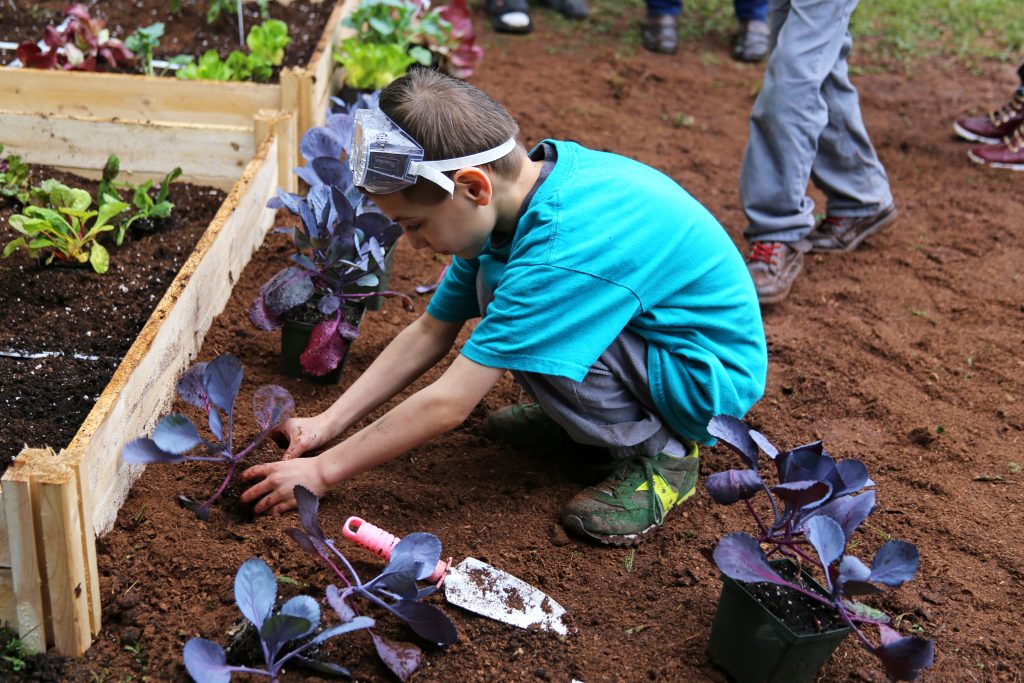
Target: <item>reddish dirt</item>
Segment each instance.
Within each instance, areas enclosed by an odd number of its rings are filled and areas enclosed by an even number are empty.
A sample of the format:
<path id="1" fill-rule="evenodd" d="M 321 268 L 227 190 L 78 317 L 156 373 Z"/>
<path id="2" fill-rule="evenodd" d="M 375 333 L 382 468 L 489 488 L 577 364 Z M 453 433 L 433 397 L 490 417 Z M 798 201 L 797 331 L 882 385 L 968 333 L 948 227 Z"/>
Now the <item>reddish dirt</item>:
<path id="1" fill-rule="evenodd" d="M 764 312 L 771 360 L 766 395 L 749 414 L 749 422 L 786 448 L 821 437 L 834 456 L 862 458 L 878 486 L 879 509 L 858 536 L 863 556 L 889 535 L 916 543 L 923 557 L 918 578 L 875 603 L 898 617 L 902 633 L 922 632 L 937 642 L 936 664 L 921 681 L 1020 681 L 1024 668 L 1018 610 L 1024 599 L 1021 445 L 1024 440 L 1024 298 L 1024 213 L 1017 176 L 973 167 L 951 134 L 951 122 L 960 112 L 1001 104 L 1016 84 L 1010 65 L 986 65 L 977 77 L 948 60 L 936 59 L 907 72 L 872 69 L 856 77 L 869 129 L 891 177 L 901 215 L 897 223 L 849 256 L 810 257 L 789 301 Z M 752 529 L 744 510 L 715 506 L 703 490 L 635 552 L 592 546 L 566 537 L 556 522 L 561 505 L 580 488 L 579 462 L 547 451 L 523 452 L 490 440 L 482 433 L 485 413 L 523 397 L 506 377 L 462 427 L 372 472 L 338 486 L 321 504 L 321 523 L 336 539 L 347 515 L 361 515 L 401 535 L 423 529 L 441 537 L 446 555 L 486 560 L 548 592 L 566 608 L 573 633 L 566 639 L 511 629 L 448 607 L 461 637 L 444 651 L 429 648 L 417 681 L 551 681 L 725 680 L 704 653 L 721 583 L 706 555 L 723 533 Z M 622 18 L 610 33 L 567 28 L 538 10 L 536 32 L 528 37 L 485 36 L 488 54 L 476 82 L 508 105 L 530 144 L 550 135 L 626 154 L 663 169 L 709 207 L 742 246 L 737 184 L 750 107 L 764 67 L 733 64 L 717 39 L 688 45 L 671 59 L 635 51 L 632 20 Z M 73 680 L 119 679 L 130 674 L 185 681 L 180 648 L 196 634 L 222 642 L 239 616 L 231 595 L 233 576 L 243 560 L 256 555 L 318 596 L 333 577 L 282 533 L 299 522 L 294 515 L 241 525 L 216 508 L 208 524 L 194 520 L 172 502 L 179 492 L 198 496 L 212 489 L 218 470 L 207 464 L 149 468 L 133 489 L 113 531 L 98 542 L 105 627 L 87 656 L 67 668 Z M 255 432 L 247 403 L 255 385 L 271 382 L 288 387 L 304 416 L 325 408 L 413 317 L 393 301 L 366 318 L 339 389 L 284 379 L 277 371 L 277 335 L 252 331 L 244 315 L 256 289 L 287 257 L 287 247 L 277 235 L 257 254 L 207 338 L 201 360 L 231 351 L 245 360 L 247 375 L 239 405 L 241 433 Z M 877 663 L 848 638 L 822 671 L 821 680 L 883 680 Z M 390 680 L 363 635 L 327 647 L 326 654 L 353 669 L 357 681 Z M 441 264 L 401 243 L 392 285 L 404 291 L 433 280 Z M 705 475 L 737 464 L 735 458 L 722 447 L 703 450 Z M 350 551 L 358 570 L 368 576 L 382 564 L 362 550 Z M 269 443 L 251 457 L 252 463 L 274 459 L 281 451 Z M 402 626 L 382 618 L 386 634 L 411 638 Z M 421 387 L 441 373 L 437 368 L 414 386 Z"/>

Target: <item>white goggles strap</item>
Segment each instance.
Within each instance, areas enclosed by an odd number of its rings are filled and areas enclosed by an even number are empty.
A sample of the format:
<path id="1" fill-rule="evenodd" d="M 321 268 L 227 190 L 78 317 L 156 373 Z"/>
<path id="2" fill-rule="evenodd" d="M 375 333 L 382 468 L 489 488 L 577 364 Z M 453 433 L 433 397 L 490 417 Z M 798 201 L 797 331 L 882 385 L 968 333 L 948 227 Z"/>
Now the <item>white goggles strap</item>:
<path id="1" fill-rule="evenodd" d="M 511 138 L 503 144 L 490 150 L 470 155 L 452 159 L 412 162 L 410 169 L 410 174 L 420 176 L 436 184 L 447 191 L 450 196 L 454 194 L 454 182 L 442 172 L 477 166 L 491 162 L 501 158 L 513 151 L 517 144 L 515 138 Z"/>

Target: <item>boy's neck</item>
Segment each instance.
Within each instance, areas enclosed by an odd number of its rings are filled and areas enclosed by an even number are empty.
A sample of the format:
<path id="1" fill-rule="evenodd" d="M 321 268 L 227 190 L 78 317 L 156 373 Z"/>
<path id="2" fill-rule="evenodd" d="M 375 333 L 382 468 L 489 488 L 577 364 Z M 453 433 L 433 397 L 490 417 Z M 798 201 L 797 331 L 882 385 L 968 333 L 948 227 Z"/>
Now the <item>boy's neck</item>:
<path id="1" fill-rule="evenodd" d="M 499 179 L 494 184 L 494 199 L 497 210 L 497 219 L 494 230 L 499 233 L 510 234 L 515 232 L 518 216 L 523 203 L 532 190 L 538 179 L 545 161 L 526 160 L 518 177 L 513 183 Z"/>

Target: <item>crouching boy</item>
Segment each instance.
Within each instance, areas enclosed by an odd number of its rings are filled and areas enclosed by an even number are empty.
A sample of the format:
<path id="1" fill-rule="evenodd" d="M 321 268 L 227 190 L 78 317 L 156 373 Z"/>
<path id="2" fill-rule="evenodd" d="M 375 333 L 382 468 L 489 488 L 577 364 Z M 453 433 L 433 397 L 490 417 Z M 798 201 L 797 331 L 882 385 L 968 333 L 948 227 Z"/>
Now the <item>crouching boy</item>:
<path id="1" fill-rule="evenodd" d="M 766 347 L 756 294 L 740 254 L 714 217 L 670 178 L 633 160 L 562 141 L 545 140 L 529 153 L 516 141 L 519 128 L 504 108 L 475 87 L 432 71 L 418 70 L 394 82 L 381 93 L 379 109 L 358 112 L 350 163 L 355 181 L 389 217 L 401 224 L 412 247 L 454 256 L 452 265 L 424 314 L 396 336 L 360 378 L 329 409 L 314 417 L 289 419 L 279 430 L 289 444 L 282 461 L 249 467 L 243 478 L 258 481 L 242 497 L 260 512 L 281 512 L 294 507 L 293 487 L 300 483 L 320 496 L 340 482 L 391 459 L 460 424 L 508 369 L 538 403 L 503 409 L 489 418 L 490 426 L 500 434 L 549 440 L 566 435 L 576 442 L 606 448 L 617 464 L 610 478 L 577 494 L 565 507 L 561 520 L 566 529 L 605 543 L 631 546 L 661 524 L 667 512 L 694 493 L 699 469 L 698 442 L 711 442 L 705 426 L 718 413 L 742 417 L 763 392 L 766 370 Z M 482 317 L 457 358 L 439 379 L 400 403 L 387 414 L 314 458 L 296 457 L 323 446 L 403 389 L 447 355 L 466 320 Z"/>

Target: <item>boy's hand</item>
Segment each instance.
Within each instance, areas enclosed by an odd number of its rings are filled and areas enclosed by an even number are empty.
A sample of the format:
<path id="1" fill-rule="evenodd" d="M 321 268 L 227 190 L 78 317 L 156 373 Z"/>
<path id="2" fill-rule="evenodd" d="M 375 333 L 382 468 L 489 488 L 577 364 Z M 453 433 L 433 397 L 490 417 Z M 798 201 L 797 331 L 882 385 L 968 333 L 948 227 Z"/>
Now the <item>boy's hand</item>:
<path id="1" fill-rule="evenodd" d="M 308 418 L 289 418 L 275 428 L 270 435 L 277 445 L 286 449 L 282 456 L 282 460 L 288 460 L 299 457 L 311 450 L 318 448 L 328 441 L 330 437 L 325 426 L 319 416 Z"/>
<path id="2" fill-rule="evenodd" d="M 297 506 L 293 490 L 296 485 L 303 485 L 315 494 L 318 498 L 323 496 L 330 487 L 324 480 L 319 467 L 319 460 L 312 458 L 279 461 L 255 465 L 242 472 L 241 477 L 243 481 L 263 479 L 240 495 L 242 503 L 250 503 L 259 499 L 253 510 L 257 514 L 269 513 L 278 514 L 293 509 Z"/>

